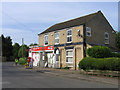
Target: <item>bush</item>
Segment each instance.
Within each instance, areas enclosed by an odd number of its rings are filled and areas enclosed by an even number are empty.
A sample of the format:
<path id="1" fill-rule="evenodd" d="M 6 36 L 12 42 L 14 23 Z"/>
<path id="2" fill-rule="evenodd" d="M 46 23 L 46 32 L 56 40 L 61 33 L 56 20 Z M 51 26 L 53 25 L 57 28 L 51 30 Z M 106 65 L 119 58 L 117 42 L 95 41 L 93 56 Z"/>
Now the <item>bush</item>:
<path id="1" fill-rule="evenodd" d="M 111 53 L 111 57 L 119 57 L 120 59 L 120 53 Z"/>
<path id="2" fill-rule="evenodd" d="M 20 58 L 19 61 L 20 66 L 21 65 L 25 65 L 27 62 L 28 64 L 28 62 L 27 58 Z"/>
<path id="3" fill-rule="evenodd" d="M 95 70 L 108 70 L 119 71 L 120 69 L 120 58 L 95 58 L 87 57 L 83 59 L 79 62 L 79 68 L 85 70 L 92 70 L 90 69 Z"/>
<path id="4" fill-rule="evenodd" d="M 92 47 L 87 49 L 87 52 L 88 56 L 95 58 L 105 58 L 110 57 L 112 52 L 111 52 L 110 48 L 103 46 L 94 46 Z"/>

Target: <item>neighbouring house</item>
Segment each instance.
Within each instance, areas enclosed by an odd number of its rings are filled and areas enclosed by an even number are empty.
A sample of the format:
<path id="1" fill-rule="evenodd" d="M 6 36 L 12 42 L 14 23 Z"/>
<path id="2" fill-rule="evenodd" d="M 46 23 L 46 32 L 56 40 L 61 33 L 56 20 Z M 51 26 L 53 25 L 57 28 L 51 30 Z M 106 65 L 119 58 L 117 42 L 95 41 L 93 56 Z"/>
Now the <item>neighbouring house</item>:
<path id="1" fill-rule="evenodd" d="M 68 67 L 72 69 L 78 69 L 78 64 L 85 56 L 86 58 L 86 49 L 95 45 L 107 46 L 111 48 L 114 52 L 116 50 L 115 41 L 115 32 L 112 27 L 107 20 L 101 11 L 98 11 L 98 12 L 84 16 L 80 17 L 70 20 L 56 24 L 50 27 L 44 31 L 39 34 L 38 33 L 39 39 L 39 46 L 34 48 L 31 48 L 32 55 L 34 55 L 34 58 L 38 58 L 36 62 L 39 64 L 35 64 L 40 66 L 43 67 L 51 67 L 55 68 Z"/>

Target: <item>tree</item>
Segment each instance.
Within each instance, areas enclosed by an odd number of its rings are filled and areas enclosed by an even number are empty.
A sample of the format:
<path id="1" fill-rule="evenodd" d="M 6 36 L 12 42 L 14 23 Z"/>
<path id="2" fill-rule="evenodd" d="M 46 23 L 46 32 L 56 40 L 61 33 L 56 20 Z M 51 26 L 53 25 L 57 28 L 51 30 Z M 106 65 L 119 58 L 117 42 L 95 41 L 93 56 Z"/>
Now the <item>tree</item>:
<path id="1" fill-rule="evenodd" d="M 11 40 L 10 36 L 4 37 L 4 35 L 1 35 L 2 41 L 2 56 L 6 57 L 7 59 L 7 61 L 11 61 L 11 56 L 12 58 L 13 53 L 11 52 L 13 48 L 12 45 L 12 38 Z"/>
<path id="2" fill-rule="evenodd" d="M 28 54 L 27 49 L 29 49 L 27 45 L 23 45 L 21 46 L 20 47 L 18 53 L 18 57 L 28 57 Z"/>
<path id="3" fill-rule="evenodd" d="M 35 43 L 33 44 L 32 42 L 29 46 L 37 46 L 39 44 Z"/>
<path id="4" fill-rule="evenodd" d="M 18 53 L 20 46 L 18 43 L 15 43 L 13 46 L 13 55 L 14 59 L 18 57 Z"/>
<path id="5" fill-rule="evenodd" d="M 119 31 L 116 35 L 116 44 L 117 48 L 119 48 L 120 50 L 120 33 Z"/>

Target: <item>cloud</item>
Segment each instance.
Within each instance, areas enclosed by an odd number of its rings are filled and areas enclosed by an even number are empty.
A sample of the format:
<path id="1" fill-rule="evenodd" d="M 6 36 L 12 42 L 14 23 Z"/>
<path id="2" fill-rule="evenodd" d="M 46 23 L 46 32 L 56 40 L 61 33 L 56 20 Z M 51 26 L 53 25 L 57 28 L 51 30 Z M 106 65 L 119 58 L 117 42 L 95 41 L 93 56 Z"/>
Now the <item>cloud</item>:
<path id="1" fill-rule="evenodd" d="M 52 3 L 46 2 L 31 2 L 33 3 L 26 2 L 22 3 L 8 2 L 4 2 L 2 6 L 2 11 L 3 9 L 2 16 L 2 24 L 3 29 L 1 29 L 4 35 L 9 36 L 11 36 L 13 40 L 13 44 L 14 42 L 18 42 L 21 43 L 21 38 L 24 38 L 26 44 L 34 43 L 34 42 L 38 43 L 38 33 L 39 33 L 44 30 L 51 26 L 51 25 L 75 18 L 97 12 L 98 10 L 102 10 L 103 13 L 108 20 L 116 31 L 117 29 L 117 22 L 118 18 L 117 2 L 115 3 L 101 3 L 85 2 L 87 3 L 81 2 L 75 2 L 77 3 L 71 2 L 73 3 L 67 2 L 59 2 L 61 3 L 56 2 Z M 111 12 L 112 10 L 112 14 Z"/>

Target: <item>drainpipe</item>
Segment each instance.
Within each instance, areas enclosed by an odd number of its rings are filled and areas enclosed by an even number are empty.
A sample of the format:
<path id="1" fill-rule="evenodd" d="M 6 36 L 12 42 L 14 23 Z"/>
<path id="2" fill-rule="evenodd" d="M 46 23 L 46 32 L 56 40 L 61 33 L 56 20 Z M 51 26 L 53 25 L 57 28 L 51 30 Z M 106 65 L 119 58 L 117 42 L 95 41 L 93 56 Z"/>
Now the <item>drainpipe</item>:
<path id="1" fill-rule="evenodd" d="M 76 47 L 75 50 L 75 71 L 76 69 L 76 62 L 77 64 L 76 59 Z"/>
<path id="2" fill-rule="evenodd" d="M 86 26 L 87 25 L 83 24 L 83 57 L 86 57 Z"/>

